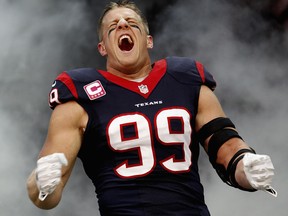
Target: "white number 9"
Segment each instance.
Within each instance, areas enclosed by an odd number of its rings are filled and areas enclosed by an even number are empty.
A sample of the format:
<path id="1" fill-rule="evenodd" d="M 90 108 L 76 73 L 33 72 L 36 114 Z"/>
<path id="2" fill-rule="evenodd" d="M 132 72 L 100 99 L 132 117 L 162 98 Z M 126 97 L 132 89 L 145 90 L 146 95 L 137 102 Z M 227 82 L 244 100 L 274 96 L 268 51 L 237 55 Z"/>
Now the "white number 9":
<path id="1" fill-rule="evenodd" d="M 156 164 L 156 156 L 154 151 L 154 147 L 152 135 L 152 127 L 149 119 L 144 115 L 140 113 L 132 113 L 114 117 L 107 126 L 107 135 L 108 143 L 113 150 L 119 152 L 138 151 L 139 163 L 137 164 L 128 164 L 128 158 L 118 165 L 114 170 L 117 175 L 123 178 L 127 178 L 144 176 L 152 172 Z M 164 145 L 170 146 L 175 145 L 179 145 L 182 147 L 183 155 L 181 159 L 176 159 L 174 154 L 159 162 L 164 168 L 170 172 L 188 172 L 192 163 L 190 146 L 192 129 L 190 123 L 190 115 L 188 111 L 182 108 L 174 108 L 172 109 L 166 109 L 157 113 L 155 117 L 155 129 L 158 140 Z M 174 120 L 181 123 L 181 128 L 175 131 L 171 126 L 171 122 Z M 133 136 L 125 137 L 124 132 L 123 134 L 124 129 L 129 127 L 132 131 Z"/>

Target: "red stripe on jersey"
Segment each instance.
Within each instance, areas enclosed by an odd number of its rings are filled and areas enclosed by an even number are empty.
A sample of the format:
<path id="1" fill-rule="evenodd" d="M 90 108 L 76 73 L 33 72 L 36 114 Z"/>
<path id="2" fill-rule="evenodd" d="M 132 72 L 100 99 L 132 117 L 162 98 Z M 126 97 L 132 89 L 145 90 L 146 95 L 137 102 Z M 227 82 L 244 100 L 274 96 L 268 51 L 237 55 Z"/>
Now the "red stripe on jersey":
<path id="1" fill-rule="evenodd" d="M 65 72 L 62 73 L 55 79 L 58 80 L 65 84 L 70 91 L 74 97 L 74 98 L 78 99 L 78 94 L 75 86 L 71 77 Z"/>
<path id="2" fill-rule="evenodd" d="M 155 63 L 153 68 L 149 74 L 143 81 L 139 82 L 131 81 L 112 74 L 106 71 L 100 70 L 99 71 L 106 79 L 122 87 L 132 91 L 142 96 L 147 99 L 159 82 L 166 72 L 167 67 L 167 63 L 165 59 L 163 59 L 156 62 Z"/>
<path id="3" fill-rule="evenodd" d="M 205 82 L 205 76 L 203 63 L 202 65 L 201 63 L 196 61 L 195 64 L 196 62 L 196 66 L 201 78 L 203 83 Z"/>

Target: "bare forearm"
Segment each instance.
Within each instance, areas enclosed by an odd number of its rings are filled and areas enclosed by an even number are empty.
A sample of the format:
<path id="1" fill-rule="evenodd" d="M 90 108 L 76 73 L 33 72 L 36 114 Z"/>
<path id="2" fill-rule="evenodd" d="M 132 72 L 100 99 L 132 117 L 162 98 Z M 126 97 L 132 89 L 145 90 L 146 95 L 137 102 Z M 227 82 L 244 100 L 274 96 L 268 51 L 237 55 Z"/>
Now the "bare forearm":
<path id="1" fill-rule="evenodd" d="M 254 150 L 251 150 L 249 146 L 241 139 L 237 138 L 233 138 L 229 140 L 222 146 L 218 152 L 217 162 L 225 167 L 228 180 L 234 186 L 241 189 L 249 191 L 254 191 L 253 187 L 250 184 L 248 180 L 244 171 L 243 159 L 244 155 L 248 152 L 252 152 Z"/>
<path id="2" fill-rule="evenodd" d="M 61 199 L 62 189 L 60 183 L 53 193 L 48 196 L 47 197 L 44 201 L 39 200 L 38 195 L 39 197 L 39 191 L 37 186 L 36 179 L 35 171 L 33 169 L 33 171 L 30 175 L 27 180 L 27 187 L 28 195 L 31 201 L 38 207 L 42 209 L 51 209 L 57 206 Z"/>

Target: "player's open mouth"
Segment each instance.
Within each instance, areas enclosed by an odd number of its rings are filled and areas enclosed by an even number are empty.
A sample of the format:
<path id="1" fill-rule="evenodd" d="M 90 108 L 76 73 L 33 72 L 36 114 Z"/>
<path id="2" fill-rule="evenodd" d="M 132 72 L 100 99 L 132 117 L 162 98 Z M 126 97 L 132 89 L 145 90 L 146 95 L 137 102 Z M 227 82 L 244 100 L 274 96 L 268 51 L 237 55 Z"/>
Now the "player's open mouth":
<path id="1" fill-rule="evenodd" d="M 134 44 L 134 43 L 132 39 L 129 35 L 122 35 L 119 39 L 118 45 L 119 47 L 122 51 L 129 51 L 133 48 Z"/>

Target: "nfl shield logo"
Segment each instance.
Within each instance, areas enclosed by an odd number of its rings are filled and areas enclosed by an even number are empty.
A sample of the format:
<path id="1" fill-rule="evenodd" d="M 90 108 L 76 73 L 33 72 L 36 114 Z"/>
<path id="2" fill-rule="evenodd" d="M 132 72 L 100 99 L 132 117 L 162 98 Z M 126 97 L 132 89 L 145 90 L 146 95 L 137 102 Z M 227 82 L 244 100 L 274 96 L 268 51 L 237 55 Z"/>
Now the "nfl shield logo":
<path id="1" fill-rule="evenodd" d="M 141 93 L 146 94 L 149 92 L 147 85 L 142 84 L 139 86 L 138 87 Z"/>

